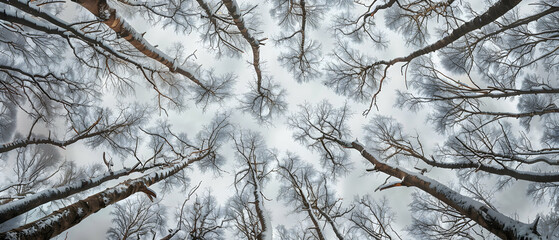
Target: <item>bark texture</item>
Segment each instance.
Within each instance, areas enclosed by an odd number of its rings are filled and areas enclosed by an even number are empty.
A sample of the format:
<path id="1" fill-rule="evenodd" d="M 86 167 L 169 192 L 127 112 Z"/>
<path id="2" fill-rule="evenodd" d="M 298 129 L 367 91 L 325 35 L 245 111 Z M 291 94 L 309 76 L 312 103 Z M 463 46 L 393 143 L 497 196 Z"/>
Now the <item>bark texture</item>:
<path id="1" fill-rule="evenodd" d="M 66 207 L 58 210 L 49 215 L 38 220 L 25 225 L 0 234 L 0 239 L 49 239 L 76 225 L 90 215 L 108 206 L 126 198 L 137 192 L 143 192 L 151 196 L 155 195 L 147 187 L 175 174 L 193 163 L 203 158 L 203 156 L 188 160 L 176 165 L 150 174 L 140 178 L 128 180 L 116 186 L 90 196 Z"/>
<path id="2" fill-rule="evenodd" d="M 242 36 L 247 40 L 251 47 L 253 55 L 253 64 L 257 77 L 257 88 L 260 94 L 262 82 L 262 72 L 260 66 L 260 45 L 261 43 L 250 34 L 245 24 L 238 5 L 234 0 L 222 0 L 223 4 L 225 5 L 228 10 L 230 15 L 233 19 Z"/>
<path id="3" fill-rule="evenodd" d="M 110 7 L 105 0 L 72 0 L 77 3 L 78 3 L 100 19 L 109 27 L 133 46 L 144 55 L 157 61 L 169 68 L 172 72 L 176 72 L 188 78 L 193 82 L 204 89 L 209 90 L 200 80 L 191 73 L 182 67 L 176 65 L 174 59 L 160 51 L 145 40 L 140 33 L 139 33 L 133 28 L 123 19 L 118 16 L 116 10 Z"/>
<path id="4" fill-rule="evenodd" d="M 498 18 L 502 16 L 521 2 L 521 0 L 500 0 L 492 6 L 485 12 L 481 15 L 476 17 L 468 22 L 455 29 L 447 36 L 430 45 L 416 51 L 405 57 L 396 58 L 389 61 L 380 61 L 373 64 L 374 65 L 384 64 L 389 66 L 399 62 L 408 62 L 417 57 L 436 51 L 445 47 L 470 32 L 480 28 L 494 21 Z"/>
<path id="5" fill-rule="evenodd" d="M 20 200 L 14 201 L 0 206 L 0 224 L 28 211 L 48 202 L 61 199 L 69 196 L 92 188 L 98 186 L 107 181 L 117 179 L 121 177 L 126 176 L 134 172 L 142 172 L 159 166 L 158 164 L 153 166 L 140 168 L 124 169 L 119 171 L 108 173 L 99 177 L 88 179 L 83 179 L 78 183 L 74 183 L 70 185 L 45 190 L 29 196 Z"/>
<path id="6" fill-rule="evenodd" d="M 335 139 L 340 145 L 354 149 L 360 152 L 362 156 L 375 166 L 374 170 L 382 172 L 402 180 L 401 186 L 412 186 L 420 189 L 455 209 L 478 224 L 502 239 L 542 239 L 536 228 L 536 224 L 528 224 L 517 221 L 498 212 L 483 204 L 461 194 L 434 180 L 422 175 L 410 172 L 397 166 L 393 166 L 389 164 L 379 160 L 366 150 L 364 146 L 358 142 L 345 142 L 338 139 Z"/>

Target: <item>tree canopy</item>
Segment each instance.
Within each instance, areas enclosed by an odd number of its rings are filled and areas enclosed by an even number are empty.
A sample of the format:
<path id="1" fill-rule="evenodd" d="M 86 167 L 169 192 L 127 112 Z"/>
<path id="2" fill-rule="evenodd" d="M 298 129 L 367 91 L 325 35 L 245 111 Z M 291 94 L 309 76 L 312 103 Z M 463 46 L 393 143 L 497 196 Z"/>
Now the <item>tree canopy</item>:
<path id="1" fill-rule="evenodd" d="M 559 239 L 559 80 L 559 2 L 546 0 L 435 1 L 427 0 L 270 0 L 266 1 L 208 0 L 71 0 L 0 0 L 0 239 L 33 239 L 94 237 L 116 239 L 413 239 Z M 106 224 L 95 224 L 95 217 Z"/>

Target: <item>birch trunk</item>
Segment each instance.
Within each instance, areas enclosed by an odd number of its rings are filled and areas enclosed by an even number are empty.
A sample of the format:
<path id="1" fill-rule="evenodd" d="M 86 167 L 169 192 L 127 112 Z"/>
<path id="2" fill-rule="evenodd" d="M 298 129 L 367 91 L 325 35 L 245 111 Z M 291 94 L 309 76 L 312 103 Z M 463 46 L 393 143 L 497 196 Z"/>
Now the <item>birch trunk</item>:
<path id="1" fill-rule="evenodd" d="M 528 224 L 517 221 L 494 210 L 488 206 L 461 194 L 434 180 L 422 175 L 410 172 L 402 168 L 384 162 L 373 156 L 363 145 L 358 142 L 347 142 L 337 139 L 332 139 L 342 146 L 356 150 L 366 159 L 375 166 L 374 170 L 382 172 L 402 180 L 401 186 L 411 186 L 416 187 L 427 193 L 455 209 L 465 216 L 471 219 L 484 228 L 503 239 L 543 239 L 536 230 L 537 221 L 532 224 Z"/>
<path id="2" fill-rule="evenodd" d="M 102 19 L 104 24 L 106 25 L 131 44 L 144 55 L 157 61 L 169 68 L 172 72 L 176 72 L 188 78 L 193 82 L 205 90 L 209 90 L 200 80 L 191 73 L 182 67 L 176 65 L 174 59 L 159 50 L 146 41 L 142 36 L 123 19 L 119 17 L 115 9 L 110 7 L 105 0 L 72 0 L 88 10 L 94 15 Z"/>
<path id="3" fill-rule="evenodd" d="M 182 170 L 194 162 L 201 160 L 204 156 L 200 156 L 168 168 L 160 170 L 142 177 L 125 181 L 116 186 L 90 196 L 66 207 L 58 210 L 49 215 L 20 227 L 6 232 L 0 233 L 0 239 L 49 239 L 76 225 L 90 215 L 104 208 L 121 200 L 125 199 L 133 194 L 141 191 L 151 196 L 156 195 L 147 188 L 147 187 L 171 176 Z"/>
<path id="4" fill-rule="evenodd" d="M 141 168 L 123 169 L 115 172 L 107 173 L 101 176 L 90 179 L 84 179 L 77 183 L 45 190 L 16 201 L 10 202 L 0 206 L 0 224 L 30 210 L 48 202 L 61 199 L 69 196 L 98 186 L 107 181 L 117 179 L 123 176 L 126 176 L 134 172 L 141 172 L 160 166 L 156 165 L 154 166 Z"/>

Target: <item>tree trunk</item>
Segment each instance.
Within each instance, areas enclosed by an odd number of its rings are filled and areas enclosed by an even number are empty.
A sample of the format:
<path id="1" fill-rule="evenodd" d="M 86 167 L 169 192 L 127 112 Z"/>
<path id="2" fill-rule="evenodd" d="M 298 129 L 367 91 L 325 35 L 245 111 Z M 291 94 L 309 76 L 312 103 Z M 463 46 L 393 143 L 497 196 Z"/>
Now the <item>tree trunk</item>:
<path id="1" fill-rule="evenodd" d="M 0 239 L 48 239 L 57 235 L 77 224 L 90 215 L 110 205 L 126 198 L 137 192 L 151 192 L 147 187 L 175 174 L 188 166 L 192 163 L 204 159 L 204 155 L 167 168 L 136 179 L 128 180 L 114 187 L 105 190 L 99 193 L 92 195 L 85 199 L 68 206 L 60 209 L 47 216 L 33 222 L 7 232 L 0 233 Z"/>
<path id="2" fill-rule="evenodd" d="M 399 62 L 408 62 L 415 58 L 438 50 L 445 47 L 470 32 L 480 28 L 488 24 L 493 22 L 498 18 L 502 16 L 521 2 L 521 0 L 500 0 L 492 6 L 484 13 L 467 22 L 455 29 L 447 36 L 430 45 L 416 51 L 405 57 L 396 58 L 389 61 L 380 61 L 373 64 L 374 65 L 384 64 L 389 66 Z"/>
<path id="3" fill-rule="evenodd" d="M 260 42 L 256 39 L 249 33 L 247 28 L 242 17 L 239 7 L 235 0 L 222 0 L 223 4 L 225 5 L 228 10 L 229 14 L 233 19 L 242 36 L 245 38 L 250 45 L 252 49 L 253 57 L 253 64 L 257 77 L 257 88 L 258 92 L 262 94 L 261 92 L 262 74 L 260 66 L 260 52 L 259 50 Z"/>
<path id="4" fill-rule="evenodd" d="M 250 165 L 249 167 L 250 174 L 251 176 L 253 182 L 254 180 L 254 188 L 253 193 L 255 200 L 254 199 L 255 209 L 256 213 L 260 223 L 260 225 L 262 229 L 261 233 L 257 235 L 257 239 L 260 240 L 264 240 L 262 232 L 263 233 L 268 234 L 267 231 L 268 227 L 266 223 L 266 220 L 264 210 L 262 204 L 262 198 L 261 194 L 260 183 L 256 176 L 256 172 Z"/>
<path id="5" fill-rule="evenodd" d="M 422 175 L 410 172 L 404 169 L 379 160 L 366 150 L 364 146 L 358 142 L 347 142 L 336 139 L 332 139 L 339 144 L 345 147 L 354 149 L 361 153 L 362 156 L 375 166 L 374 170 L 382 172 L 402 180 L 402 186 L 413 186 L 420 189 L 455 209 L 478 224 L 502 239 L 542 239 L 537 231 L 536 226 L 537 221 L 533 224 L 526 224 L 515 220 L 502 214 L 483 204 L 469 197 L 461 195 L 461 194 L 434 180 Z"/>
<path id="6" fill-rule="evenodd" d="M 84 179 L 79 182 L 72 184 L 42 191 L 19 200 L 0 205 L 0 224 L 30 210 L 48 202 L 61 199 L 69 196 L 92 188 L 100 185 L 105 182 L 119 178 L 123 176 L 126 176 L 133 172 L 142 172 L 159 166 L 161 165 L 154 165 L 154 166 L 142 168 L 123 169 L 115 172 L 105 174 L 101 176 L 89 179 Z"/>
<path id="7" fill-rule="evenodd" d="M 133 28 L 125 21 L 117 15 L 116 10 L 110 7 L 105 0 L 72 0 L 85 8 L 97 17 L 103 20 L 104 23 L 132 45 L 144 55 L 157 61 L 169 68 L 172 72 L 176 72 L 188 78 L 193 82 L 204 89 L 209 90 L 200 80 L 191 73 L 182 67 L 178 66 L 173 58 L 162 52 L 153 46 L 144 39 L 142 35 Z"/>

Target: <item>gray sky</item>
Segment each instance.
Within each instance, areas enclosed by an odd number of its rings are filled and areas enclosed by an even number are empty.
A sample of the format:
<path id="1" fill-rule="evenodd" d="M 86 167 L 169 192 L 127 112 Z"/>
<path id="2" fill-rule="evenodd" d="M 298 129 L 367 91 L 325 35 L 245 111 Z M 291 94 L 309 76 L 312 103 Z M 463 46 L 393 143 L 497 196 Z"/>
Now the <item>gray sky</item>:
<path id="1" fill-rule="evenodd" d="M 232 121 L 243 128 L 257 131 L 263 135 L 268 147 L 277 149 L 282 154 L 287 150 L 298 153 L 302 159 L 318 166 L 319 160 L 317 154 L 312 153 L 291 138 L 292 133 L 285 124 L 289 112 L 296 111 L 299 104 L 308 103 L 314 104 L 326 99 L 336 107 L 342 106 L 347 98 L 335 94 L 333 90 L 323 85 L 321 79 L 305 83 L 297 83 L 288 71 L 278 63 L 277 58 L 280 49 L 272 42 L 278 35 L 278 28 L 267 12 L 270 4 L 259 1 L 258 11 L 263 22 L 259 27 L 269 39 L 261 49 L 261 57 L 265 63 L 262 69 L 287 90 L 288 114 L 274 119 L 272 126 L 261 126 L 249 115 L 234 109 L 238 106 L 238 101 L 230 101 L 220 106 L 213 105 L 205 112 L 191 104 L 189 109 L 181 112 L 171 111 L 168 118 L 172 124 L 173 130 L 186 132 L 192 137 L 212 118 L 215 112 L 232 111 Z M 140 18 L 130 19 L 131 25 L 139 32 L 146 32 L 144 37 L 153 45 L 159 45 L 159 49 L 166 50 L 175 42 L 183 43 L 188 54 L 196 50 L 197 62 L 206 67 L 213 67 L 218 72 L 233 72 L 239 76 L 234 90 L 239 95 L 248 91 L 248 83 L 254 81 L 254 70 L 246 61 L 251 61 L 252 55 L 249 50 L 239 59 L 224 58 L 216 60 L 215 55 L 203 48 L 196 32 L 186 35 L 174 33 L 172 29 L 162 29 L 158 26 L 151 26 Z M 389 69 L 389 79 L 378 99 L 378 111 L 374 109 L 368 117 L 361 116 L 361 112 L 366 109 L 367 105 L 348 101 L 354 114 L 350 122 L 353 138 L 364 139 L 361 127 L 376 114 L 388 115 L 397 118 L 404 126 L 408 133 L 419 133 L 425 148 L 433 147 L 443 139 L 433 129 L 425 123 L 426 112 L 415 113 L 393 107 L 396 89 L 406 89 L 404 78 L 400 73 L 400 64 Z M 373 190 L 384 182 L 386 175 L 379 173 L 366 173 L 365 169 L 371 166 L 357 153 L 351 152 L 351 160 L 354 164 L 354 169 L 348 176 L 339 180 L 336 185 L 339 197 L 350 200 L 357 195 L 371 194 L 375 199 L 387 197 L 393 210 L 396 214 L 396 227 L 403 236 L 407 234 L 404 230 L 411 220 L 408 205 L 411 200 L 412 188 L 395 188 L 379 192 Z M 202 194 L 204 189 L 212 189 L 220 204 L 224 204 L 229 196 L 233 193 L 232 178 L 235 168 L 233 151 L 230 145 L 221 150 L 228 162 L 224 168 L 228 172 L 220 176 L 210 173 L 201 173 L 195 168 L 188 170 L 192 185 L 202 181 L 198 194 Z M 524 222 L 535 217 L 534 205 L 523 196 L 527 186 L 526 182 L 520 182 L 511 190 L 498 193 L 494 202 L 505 215 L 516 217 Z M 78 225 L 59 235 L 60 239 L 104 239 L 110 224 L 110 212 L 112 208 L 108 207 L 89 217 Z M 300 217 L 289 213 L 293 210 L 276 199 L 278 184 L 275 178 L 264 189 L 265 196 L 273 201 L 265 202 L 266 209 L 272 213 L 273 227 L 283 224 L 289 227 L 298 224 Z M 412 50 L 403 43 L 399 34 L 385 30 L 386 35 L 390 42 L 389 47 L 383 51 L 363 44 L 357 49 L 380 59 L 387 59 L 408 54 Z M 89 149 L 81 145 L 72 145 L 62 152 L 67 159 L 76 160 L 81 166 L 94 162 L 100 162 L 102 151 Z M 168 207 L 169 227 L 175 227 L 174 213 L 186 195 L 178 190 L 163 197 L 162 203 Z M 333 43 L 331 26 L 325 22 L 319 29 L 310 32 L 309 38 L 323 41 L 323 53 L 329 53 Z M 446 171 L 432 171 L 429 176 L 443 183 L 457 183 L 453 173 Z M 153 96 L 153 92 L 137 87 L 137 99 L 146 99 L 146 96 Z M 19 128 L 25 131 L 30 123 L 21 118 Z M 515 103 L 495 106 L 514 110 Z M 97 190 L 118 184 L 121 181 L 112 181 Z M 6 166 L 0 166 L 0 174 L 5 174 L 10 171 Z M 116 166 L 121 167 L 121 161 L 115 161 Z M 382 15 L 377 17 L 378 21 L 382 21 Z M 123 164 L 134 162 L 130 159 Z M 75 3 L 68 2 L 69 7 Z M 0 186 L 3 179 L 0 175 Z"/>

